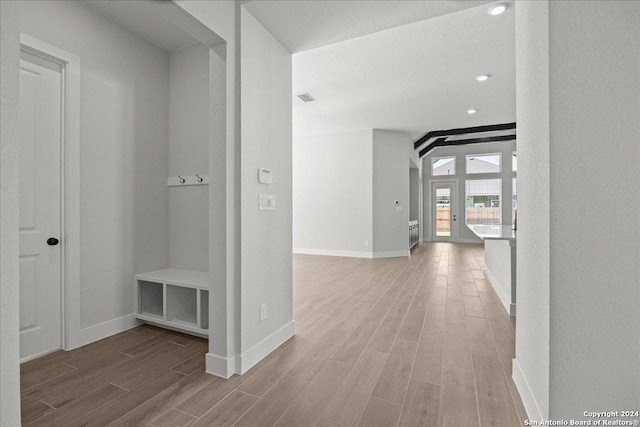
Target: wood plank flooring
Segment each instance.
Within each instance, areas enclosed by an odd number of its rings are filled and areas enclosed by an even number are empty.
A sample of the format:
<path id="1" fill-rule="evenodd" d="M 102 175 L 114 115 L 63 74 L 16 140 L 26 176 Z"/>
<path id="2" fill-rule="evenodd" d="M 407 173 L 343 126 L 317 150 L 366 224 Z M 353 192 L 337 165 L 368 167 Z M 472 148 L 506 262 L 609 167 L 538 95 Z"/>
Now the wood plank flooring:
<path id="1" fill-rule="evenodd" d="M 294 255 L 294 314 L 297 334 L 244 375 L 226 380 L 204 373 L 205 340 L 145 325 L 69 352 L 58 352 L 21 365 L 22 419 L 25 426 L 312 426 L 397 426 L 480 427 L 521 426 L 527 415 L 511 377 L 511 360 L 514 356 L 514 321 L 508 316 L 481 270 L 484 261 L 482 245 L 428 243 L 415 247 L 410 258 L 363 259 Z"/>

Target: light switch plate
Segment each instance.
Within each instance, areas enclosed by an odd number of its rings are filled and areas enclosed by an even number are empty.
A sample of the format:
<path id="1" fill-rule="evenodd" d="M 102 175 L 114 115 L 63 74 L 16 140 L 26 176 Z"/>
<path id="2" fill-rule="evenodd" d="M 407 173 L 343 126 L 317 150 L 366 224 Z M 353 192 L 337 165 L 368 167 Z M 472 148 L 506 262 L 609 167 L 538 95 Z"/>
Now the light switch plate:
<path id="1" fill-rule="evenodd" d="M 259 209 L 262 210 L 275 210 L 275 195 L 269 194 L 260 194 L 259 197 Z"/>
<path id="2" fill-rule="evenodd" d="M 264 184 L 268 184 L 272 183 L 272 178 L 273 180 L 272 174 L 270 169 L 263 168 L 259 168 L 258 171 L 258 179 L 260 183 Z"/>

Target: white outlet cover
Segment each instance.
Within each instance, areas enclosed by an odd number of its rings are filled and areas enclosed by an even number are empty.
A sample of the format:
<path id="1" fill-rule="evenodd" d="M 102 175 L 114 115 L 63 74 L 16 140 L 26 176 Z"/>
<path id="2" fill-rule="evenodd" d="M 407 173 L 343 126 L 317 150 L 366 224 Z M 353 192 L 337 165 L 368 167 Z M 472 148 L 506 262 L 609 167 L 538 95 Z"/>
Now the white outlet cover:
<path id="1" fill-rule="evenodd" d="M 259 209 L 262 210 L 274 210 L 276 209 L 275 204 L 275 195 L 269 194 L 260 194 L 259 197 Z"/>

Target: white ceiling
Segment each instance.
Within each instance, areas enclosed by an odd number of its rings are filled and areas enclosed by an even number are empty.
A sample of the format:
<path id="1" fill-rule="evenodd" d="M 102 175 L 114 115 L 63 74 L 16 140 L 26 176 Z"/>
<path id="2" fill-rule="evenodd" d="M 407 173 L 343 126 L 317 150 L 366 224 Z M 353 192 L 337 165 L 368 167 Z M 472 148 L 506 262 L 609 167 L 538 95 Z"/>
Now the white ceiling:
<path id="1" fill-rule="evenodd" d="M 308 92 L 318 100 L 311 103 L 304 103 L 293 97 L 294 136 L 300 136 L 372 128 L 410 132 L 415 140 L 427 131 L 515 121 L 515 39 L 514 6 L 498 17 L 488 16 L 488 1 L 405 1 L 255 0 L 244 4 L 290 51 L 304 51 L 293 55 L 293 94 Z M 195 43 L 196 39 L 185 31 L 167 22 L 158 9 L 158 2 L 145 0 L 85 0 L 91 7 L 163 49 L 170 52 Z M 474 80 L 475 74 L 489 73 L 493 77 L 481 84 Z M 473 107 L 480 111 L 471 117 L 465 111 Z"/>
<path id="2" fill-rule="evenodd" d="M 298 53 L 293 55 L 293 102 L 294 136 L 314 135 L 369 128 L 385 129 L 409 132 L 415 139 L 430 130 L 475 126 L 515 121 L 515 25 L 513 4 L 503 15 L 494 17 L 487 14 L 487 4 Z M 284 2 L 291 5 L 291 9 L 304 16 L 315 14 L 318 1 Z M 294 96 L 308 91 L 317 101 L 305 104 Z M 319 42 L 312 24 L 309 37 L 300 37 L 306 43 Z M 492 75 L 488 81 L 479 84 L 474 77 L 482 73 Z M 474 116 L 465 112 L 472 107 L 480 110 Z M 272 1 L 261 1 L 261 9 Z M 470 2 L 442 2 L 466 5 Z M 401 5 L 405 2 L 390 2 Z"/>
<path id="3" fill-rule="evenodd" d="M 105 0 L 83 0 L 87 4 L 106 17 L 128 29 L 162 49 L 169 52 L 180 49 L 198 42 L 194 37 L 170 23 L 156 11 L 157 7 L 151 2 L 147 0 L 129 0 L 125 1 Z"/>
<path id="4" fill-rule="evenodd" d="M 447 14 L 490 2 L 486 0 L 368 0 L 254 0 L 242 3 L 279 41 L 293 53 L 299 52 L 373 33 Z"/>

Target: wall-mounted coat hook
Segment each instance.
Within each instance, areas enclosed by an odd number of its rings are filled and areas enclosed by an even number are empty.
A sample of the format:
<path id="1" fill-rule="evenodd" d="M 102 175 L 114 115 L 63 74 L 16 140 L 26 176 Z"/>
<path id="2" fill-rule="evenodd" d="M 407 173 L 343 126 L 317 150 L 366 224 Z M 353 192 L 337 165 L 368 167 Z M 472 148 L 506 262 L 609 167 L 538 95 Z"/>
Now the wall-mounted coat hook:
<path id="1" fill-rule="evenodd" d="M 176 186 L 190 186 L 205 185 L 209 184 L 209 176 L 205 175 L 195 174 L 196 175 L 187 176 L 179 175 L 167 178 L 167 184 L 169 187 Z"/>

